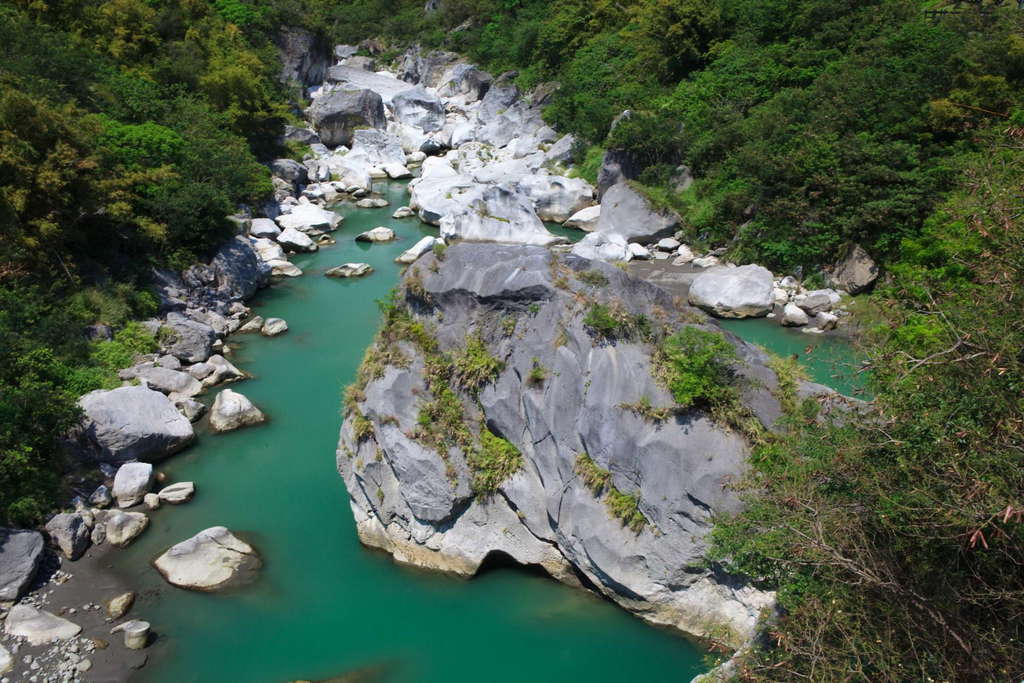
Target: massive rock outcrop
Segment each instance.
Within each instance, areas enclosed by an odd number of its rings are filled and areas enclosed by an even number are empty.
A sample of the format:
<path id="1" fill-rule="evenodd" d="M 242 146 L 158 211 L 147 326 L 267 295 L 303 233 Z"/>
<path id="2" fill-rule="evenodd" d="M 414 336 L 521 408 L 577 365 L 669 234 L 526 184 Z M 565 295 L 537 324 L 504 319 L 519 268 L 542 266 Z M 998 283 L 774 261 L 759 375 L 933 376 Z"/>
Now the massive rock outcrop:
<path id="1" fill-rule="evenodd" d="M 311 86 L 323 81 L 330 63 L 330 47 L 308 30 L 298 28 L 284 27 L 274 39 L 281 58 L 282 68 L 279 78 L 283 83 L 297 83 L 303 86 Z"/>
<path id="2" fill-rule="evenodd" d="M 376 92 L 366 89 L 345 89 L 331 92 L 316 100 L 309 110 L 309 117 L 317 133 L 325 145 L 331 147 L 351 144 L 353 132 L 361 127 L 384 128 L 385 124 L 385 114 L 381 96 Z"/>
<path id="3" fill-rule="evenodd" d="M 613 266 L 532 246 L 462 243 L 423 257 L 409 269 L 383 329 L 350 390 L 337 455 L 361 541 L 389 552 L 399 561 L 471 576 L 491 554 L 508 555 L 521 564 L 539 565 L 559 580 L 592 588 L 651 621 L 738 645 L 751 633 L 760 610 L 773 603 L 771 595 L 702 567 L 712 515 L 737 510 L 739 503 L 728 484 L 743 473 L 749 448 L 744 436 L 699 409 L 676 410 L 671 393 L 658 381 L 653 342 L 686 325 L 721 334 L 707 317 L 653 285 L 632 278 Z M 735 368 L 743 409 L 769 429 L 782 413 L 773 392 L 779 385 L 764 353 L 726 334 L 739 359 Z"/>
<path id="4" fill-rule="evenodd" d="M 602 195 L 597 230 L 599 232 L 618 235 L 632 242 L 647 244 L 673 235 L 679 226 L 679 218 L 674 212 L 653 207 L 649 201 L 625 182 L 613 185 Z"/>

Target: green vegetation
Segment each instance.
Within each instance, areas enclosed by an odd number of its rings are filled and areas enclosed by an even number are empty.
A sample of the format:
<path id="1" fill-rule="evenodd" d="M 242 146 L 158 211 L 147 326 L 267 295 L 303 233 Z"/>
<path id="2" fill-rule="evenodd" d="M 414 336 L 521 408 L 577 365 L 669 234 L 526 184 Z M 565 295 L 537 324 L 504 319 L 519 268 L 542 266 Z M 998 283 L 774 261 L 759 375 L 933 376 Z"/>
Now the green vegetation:
<path id="1" fill-rule="evenodd" d="M 737 396 L 731 366 L 737 359 L 735 351 L 729 342 L 719 333 L 686 326 L 663 341 L 658 348 L 654 358 L 659 378 L 669 390 L 680 409 L 695 406 L 719 406 L 736 401 Z"/>
<path id="2" fill-rule="evenodd" d="M 364 441 L 374 436 L 374 428 L 372 422 L 364 415 L 358 411 L 353 414 L 353 429 L 355 437 L 357 441 Z"/>
<path id="3" fill-rule="evenodd" d="M 903 241 L 904 258 L 878 296 L 883 319 L 871 335 L 877 412 L 843 418 L 844 424 L 809 423 L 801 413 L 784 441 L 759 450 L 748 482 L 746 512 L 720 522 L 714 533 L 715 556 L 732 569 L 777 587 L 785 616 L 773 628 L 773 648 L 750 655 L 744 666 L 754 679 L 877 680 L 1009 680 L 1017 677 L 1024 659 L 1024 575 L 1019 570 L 1024 560 L 1024 467 L 1024 406 L 1020 399 L 1024 375 L 1020 350 L 1024 341 L 1018 303 L 1024 292 L 1024 224 L 1019 189 L 1024 181 L 1024 146 L 1019 128 L 986 134 L 987 149 L 961 158 L 962 187 L 928 218 L 920 237 Z"/>
<path id="4" fill-rule="evenodd" d="M 182 268 L 211 253 L 235 229 L 226 218 L 241 204 L 256 205 L 272 192 L 268 170 L 258 161 L 278 153 L 276 142 L 287 115 L 287 90 L 275 81 L 280 68 L 271 38 L 281 24 L 302 25 L 305 8 L 290 0 L 194 2 L 174 0 L 13 0 L 0 7 L 0 233 L 0 338 L 8 341 L 0 352 L 0 390 L 4 422 L 0 445 L 0 524 L 31 524 L 47 513 L 63 467 L 59 438 L 75 415 L 78 394 L 117 385 L 116 370 L 130 364 L 135 354 L 154 350 L 154 340 L 129 322 L 154 315 L 157 301 L 146 289 L 152 266 Z M 88 325 L 110 325 L 114 340 L 89 342 L 83 334 Z"/>
<path id="5" fill-rule="evenodd" d="M 587 270 L 576 273 L 577 279 L 589 285 L 596 287 L 602 287 L 607 285 L 609 281 L 604 274 L 597 270 Z"/>
<path id="6" fill-rule="evenodd" d="M 460 387 L 476 394 L 483 385 L 495 379 L 504 367 L 504 363 L 491 355 L 479 334 L 474 334 L 467 338 L 465 348 L 452 356 L 452 379 Z"/>
<path id="7" fill-rule="evenodd" d="M 799 382 L 809 380 L 807 372 L 795 357 L 785 358 L 775 355 L 770 355 L 768 366 L 774 372 L 777 378 L 778 385 L 774 393 L 784 412 L 788 415 L 795 415 L 798 409 L 797 390 Z"/>
<path id="8" fill-rule="evenodd" d="M 600 335 L 606 338 L 613 338 L 619 329 L 619 320 L 611 314 L 611 310 L 607 306 L 597 303 L 593 303 L 583 320 L 584 324 L 592 329 Z"/>
<path id="9" fill-rule="evenodd" d="M 660 422 L 668 419 L 673 413 L 672 409 L 665 407 L 658 408 L 653 406 L 648 396 L 644 395 L 637 402 L 630 404 L 625 403 L 620 404 L 620 408 L 630 411 L 645 419 L 655 422 Z"/>
<path id="10" fill-rule="evenodd" d="M 473 471 L 472 489 L 476 495 L 485 496 L 492 495 L 503 481 L 522 467 L 522 457 L 520 451 L 509 441 L 494 434 L 484 426 L 480 431 L 479 440 L 479 447 L 470 452 L 466 460 Z"/>
<path id="11" fill-rule="evenodd" d="M 598 466 L 588 454 L 584 452 L 578 454 L 575 463 L 575 471 L 581 478 L 586 486 L 592 490 L 595 495 L 600 495 L 610 483 L 610 472 Z"/>
<path id="12" fill-rule="evenodd" d="M 546 368 L 543 367 L 537 357 L 533 357 L 531 363 L 531 368 L 527 376 L 527 384 L 531 386 L 541 386 L 546 380 L 548 376 L 548 372 Z"/>
<path id="13" fill-rule="evenodd" d="M 605 505 L 610 515 L 622 522 L 623 526 L 627 527 L 637 534 L 647 525 L 647 520 L 639 509 L 639 497 L 634 494 L 628 494 L 620 491 L 611 482 L 611 475 L 609 471 L 602 468 L 586 453 L 579 453 L 576 460 L 574 470 L 588 488 L 598 497 L 604 495 Z"/>
<path id="14" fill-rule="evenodd" d="M 639 498 L 634 494 L 623 493 L 613 486 L 609 486 L 605 502 L 610 514 L 621 521 L 623 526 L 627 527 L 635 533 L 639 533 L 647 524 L 647 520 L 639 508 Z"/>

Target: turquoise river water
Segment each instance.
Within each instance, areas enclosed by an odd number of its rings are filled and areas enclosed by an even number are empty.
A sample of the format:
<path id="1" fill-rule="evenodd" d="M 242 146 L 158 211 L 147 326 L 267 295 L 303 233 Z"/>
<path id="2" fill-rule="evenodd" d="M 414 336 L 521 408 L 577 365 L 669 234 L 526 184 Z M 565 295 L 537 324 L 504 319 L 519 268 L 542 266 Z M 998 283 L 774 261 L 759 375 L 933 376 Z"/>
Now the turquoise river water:
<path id="1" fill-rule="evenodd" d="M 397 283 L 398 267 L 392 259 L 428 231 L 415 219 L 392 220 L 390 213 L 408 200 L 402 183 L 385 186 L 393 206 L 378 210 L 339 209 L 348 216 L 335 236 L 339 244 L 293 260 L 306 274 L 265 289 L 252 303 L 256 314 L 286 318 L 291 330 L 274 340 L 248 334 L 231 338 L 234 363 L 255 376 L 234 386 L 270 416 L 268 424 L 223 435 L 210 434 L 200 425 L 198 443 L 158 467 L 173 481 L 196 481 L 197 493 L 192 503 L 155 510 L 149 530 L 116 557 L 118 568 L 141 593 L 134 613 L 152 622 L 160 635 L 138 680 L 171 683 L 226 681 L 253 683 L 324 679 L 428 683 L 550 681 L 686 681 L 704 669 L 702 650 L 678 635 L 650 627 L 614 605 L 532 573 L 498 567 L 468 581 L 399 566 L 382 554 L 359 546 L 345 490 L 334 463 L 342 388 L 350 381 L 379 323 L 376 303 Z M 168 586 L 148 563 L 169 546 L 213 525 L 225 525 L 254 544 L 266 562 L 257 582 L 224 594 L 193 593 Z M 364 279 L 338 280 L 322 276 L 325 269 L 348 261 L 368 261 L 377 271 Z M 392 244 L 362 245 L 351 240 L 356 234 L 380 224 L 394 228 L 400 238 Z"/>

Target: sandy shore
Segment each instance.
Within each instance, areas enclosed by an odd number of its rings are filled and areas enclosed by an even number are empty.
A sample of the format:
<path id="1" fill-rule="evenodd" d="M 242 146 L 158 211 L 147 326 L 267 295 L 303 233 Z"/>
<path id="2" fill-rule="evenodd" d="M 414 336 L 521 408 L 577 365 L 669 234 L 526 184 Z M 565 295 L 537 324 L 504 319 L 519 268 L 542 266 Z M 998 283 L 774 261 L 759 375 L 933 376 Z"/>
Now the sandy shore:
<path id="1" fill-rule="evenodd" d="M 107 544 L 92 547 L 75 563 L 62 558 L 51 548 L 47 548 L 43 565 L 31 591 L 18 602 L 30 604 L 58 615 L 82 627 L 82 631 L 77 638 L 34 647 L 0 632 L 0 642 L 14 655 L 15 667 L 1 678 L 5 681 L 60 681 L 71 680 L 110 683 L 130 680 L 148 661 L 148 650 L 137 651 L 126 649 L 121 633 L 111 634 L 110 629 L 119 623 L 144 616 L 137 616 L 137 604 L 121 619 L 114 621 L 107 618 L 105 604 L 109 599 L 133 589 L 125 580 L 112 570 L 114 558 L 119 549 Z M 77 673 L 71 678 L 59 672 L 59 664 L 76 660 L 88 660 L 87 670 Z"/>

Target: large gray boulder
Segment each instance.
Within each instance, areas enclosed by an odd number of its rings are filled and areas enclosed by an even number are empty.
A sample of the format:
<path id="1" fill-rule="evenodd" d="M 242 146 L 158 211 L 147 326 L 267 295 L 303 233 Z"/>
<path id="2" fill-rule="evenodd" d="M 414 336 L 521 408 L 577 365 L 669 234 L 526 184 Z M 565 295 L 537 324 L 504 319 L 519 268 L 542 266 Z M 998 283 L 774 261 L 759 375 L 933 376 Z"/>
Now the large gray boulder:
<path id="1" fill-rule="evenodd" d="M 190 318 L 177 312 L 173 312 L 168 314 L 161 331 L 161 350 L 165 353 L 176 357 L 186 363 L 194 363 L 204 361 L 211 355 L 213 344 L 217 338 L 216 332 L 210 325 Z"/>
<path id="2" fill-rule="evenodd" d="M 0 603 L 16 601 L 31 584 L 42 558 L 44 544 L 42 535 L 38 531 L 0 528 Z"/>
<path id="3" fill-rule="evenodd" d="M 461 208 L 443 217 L 440 221 L 441 237 L 446 240 L 459 240 L 499 242 L 522 244 L 548 245 L 566 242 L 565 238 L 551 234 L 534 212 L 531 201 L 513 188 L 505 185 L 496 185 L 478 189 L 471 199 Z"/>
<path id="4" fill-rule="evenodd" d="M 470 103 L 476 102 L 485 96 L 494 80 L 490 74 L 470 64 L 456 64 L 443 74 L 437 87 L 438 94 L 443 97 L 451 97 L 462 96 L 465 102 Z"/>
<path id="5" fill-rule="evenodd" d="M 295 83 L 307 87 L 317 85 L 322 82 L 331 63 L 330 46 L 308 30 L 299 28 L 285 27 L 273 38 L 281 59 L 282 67 L 279 78 L 285 84 Z"/>
<path id="6" fill-rule="evenodd" d="M 188 373 L 157 366 L 138 366 L 132 370 L 136 377 L 148 387 L 166 394 L 173 394 L 177 397 L 192 397 L 202 392 L 203 385 Z"/>
<path id="7" fill-rule="evenodd" d="M 831 275 L 832 286 L 845 290 L 851 294 L 857 294 L 870 288 L 878 278 L 879 272 L 878 266 L 868 253 L 859 244 L 852 244 L 846 248 L 835 266 Z"/>
<path id="8" fill-rule="evenodd" d="M 308 179 L 308 172 L 306 167 L 302 164 L 292 159 L 286 158 L 275 159 L 271 163 L 271 171 L 274 176 L 285 180 L 290 183 L 296 188 L 307 183 Z"/>
<path id="9" fill-rule="evenodd" d="M 45 528 L 52 541 L 69 560 L 77 560 L 88 548 L 90 544 L 91 526 L 83 515 L 77 512 L 70 513 L 60 513 L 52 517 L 47 523 Z"/>
<path id="10" fill-rule="evenodd" d="M 771 272 L 761 266 L 753 265 L 746 265 L 738 267 L 719 267 L 700 274 L 693 281 L 689 290 L 689 302 L 719 317 L 732 318 L 759 317 L 771 312 L 774 304 L 774 280 Z"/>
<path id="11" fill-rule="evenodd" d="M 169 583 L 182 588 L 203 591 L 215 591 L 251 579 L 262 565 L 259 555 L 250 545 L 239 539 L 223 526 L 207 528 L 192 537 L 173 546 L 154 560 L 154 566 Z"/>
<path id="12" fill-rule="evenodd" d="M 480 121 L 485 123 L 496 118 L 507 110 L 519 99 L 521 94 L 514 82 L 517 72 L 506 72 L 492 82 L 485 95 L 481 99 L 478 111 L 478 117 Z"/>
<path id="13" fill-rule="evenodd" d="M 382 129 L 386 124 L 383 102 L 379 93 L 366 89 L 359 90 L 336 90 L 317 99 L 309 109 L 309 117 L 315 129 L 325 145 L 332 147 L 351 144 L 353 132 L 358 128 L 367 127 Z"/>
<path id="14" fill-rule="evenodd" d="M 85 395 L 79 401 L 84 417 L 79 440 L 84 451 L 98 461 L 117 464 L 132 460 L 155 461 L 163 459 L 187 446 L 194 439 L 194 432 L 190 422 L 177 411 L 173 402 L 161 393 L 142 386 L 128 386 L 107 391 L 98 390 Z"/>
<path id="15" fill-rule="evenodd" d="M 750 447 L 741 435 L 703 409 L 676 410 L 670 392 L 658 381 L 648 337 L 628 325 L 642 317 L 667 333 L 703 318 L 701 312 L 677 304 L 668 292 L 633 278 L 613 266 L 532 246 L 462 243 L 451 244 L 441 258 L 428 252 L 407 273 L 397 304 L 436 341 L 438 354 L 457 354 L 476 338 L 498 362 L 493 379 L 474 392 L 449 383 L 460 403 L 468 445 L 448 429 L 431 437 L 418 420 L 424 404 L 432 400 L 427 360 L 414 344 L 382 335 L 398 363 L 387 365 L 364 385 L 342 426 L 337 455 L 361 541 L 389 552 L 402 562 L 467 575 L 475 573 L 490 555 L 502 553 L 576 586 L 583 581 L 600 593 L 652 621 L 738 644 L 751 633 L 761 609 L 772 603 L 772 595 L 702 568 L 714 516 L 736 511 L 741 503 L 727 483 L 742 475 Z M 465 449 L 479 448 L 479 429 L 507 440 L 520 454 L 489 488 L 476 481 L 481 472 Z M 754 374 L 764 388 L 762 415 L 780 415 L 772 390 L 778 383 L 762 352 L 726 335 L 744 363 L 736 371 Z M 625 323 L 610 339 L 590 328 L 585 320 L 595 302 L 607 306 Z M 609 512 L 611 497 L 634 504 L 628 521 Z M 578 275 L 597 270 L 607 283 L 599 287 Z M 641 405 L 665 412 L 661 418 L 644 417 Z M 604 483 L 587 485 L 584 464 Z"/>
<path id="16" fill-rule="evenodd" d="M 598 232 L 614 234 L 624 237 L 627 241 L 648 244 L 673 235 L 679 227 L 680 219 L 673 211 L 654 208 L 649 201 L 626 183 L 618 183 L 607 190 L 601 198 L 600 211 L 597 227 Z"/>
<path id="17" fill-rule="evenodd" d="M 215 310 L 225 314 L 232 303 L 243 301 L 253 296 L 256 291 L 269 283 L 269 270 L 257 255 L 250 241 L 242 236 L 236 236 L 223 244 L 208 264 L 196 264 L 182 273 L 181 280 L 186 288 L 189 308 Z"/>
<path id="18" fill-rule="evenodd" d="M 445 115 L 443 103 L 437 96 L 428 93 L 421 85 L 398 93 L 392 98 L 391 106 L 396 118 L 402 123 L 420 128 L 426 132 L 433 132 L 441 129 L 445 122 Z"/>

